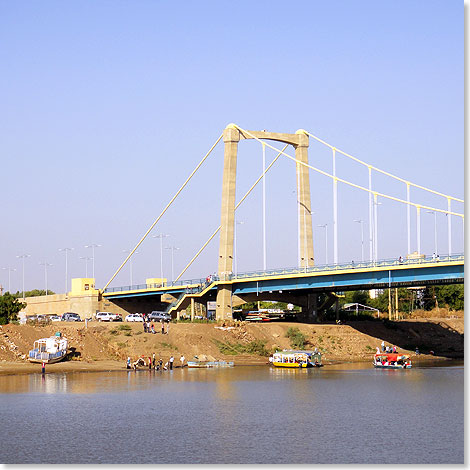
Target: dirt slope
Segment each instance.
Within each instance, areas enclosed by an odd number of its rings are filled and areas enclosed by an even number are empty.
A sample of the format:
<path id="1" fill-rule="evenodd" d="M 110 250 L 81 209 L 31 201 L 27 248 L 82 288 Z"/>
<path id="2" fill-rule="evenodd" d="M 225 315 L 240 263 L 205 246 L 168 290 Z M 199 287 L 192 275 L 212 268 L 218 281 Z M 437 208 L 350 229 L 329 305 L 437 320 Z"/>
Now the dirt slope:
<path id="1" fill-rule="evenodd" d="M 165 361 L 173 354 L 177 360 L 182 353 L 189 361 L 195 356 L 220 359 L 233 360 L 237 363 L 266 363 L 267 357 L 254 354 L 222 354 L 219 345 L 224 344 L 229 348 L 239 345 L 248 345 L 257 340 L 264 341 L 266 350 L 271 352 L 276 348 L 291 348 L 290 340 L 285 335 L 289 327 L 298 328 L 307 339 L 306 349 L 317 347 L 322 350 L 324 362 L 369 360 L 382 341 L 396 345 L 399 351 L 413 352 L 417 345 L 423 353 L 434 352 L 434 356 L 463 358 L 464 346 L 464 318 L 427 320 L 419 319 L 390 322 L 366 321 L 349 323 L 345 325 L 327 324 L 275 323 L 197 324 L 182 323 L 170 325 L 169 333 L 164 335 L 144 333 L 141 324 L 103 323 L 89 323 L 87 329 L 83 323 L 55 323 L 42 327 L 27 325 L 6 325 L 0 328 L 0 363 L 26 363 L 28 353 L 35 339 L 51 336 L 58 330 L 69 339 L 69 346 L 75 350 L 72 362 L 91 365 L 99 361 L 118 361 L 122 363 L 129 355 L 133 360 L 142 355 L 147 357 L 153 354 Z"/>

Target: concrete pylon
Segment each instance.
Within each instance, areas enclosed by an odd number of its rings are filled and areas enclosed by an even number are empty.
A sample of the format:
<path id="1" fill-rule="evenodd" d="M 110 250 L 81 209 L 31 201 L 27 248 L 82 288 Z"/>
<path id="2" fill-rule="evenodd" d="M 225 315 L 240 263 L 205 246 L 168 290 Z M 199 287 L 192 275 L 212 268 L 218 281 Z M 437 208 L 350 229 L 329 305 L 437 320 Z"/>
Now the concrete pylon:
<path id="1" fill-rule="evenodd" d="M 308 134 L 302 130 L 298 130 L 295 134 L 277 133 L 262 131 L 243 131 L 233 124 L 229 124 L 223 132 L 223 140 L 225 145 L 224 156 L 224 164 L 222 190 L 221 221 L 218 268 L 219 283 L 216 301 L 216 319 L 219 320 L 232 318 L 232 286 L 230 280 L 233 268 L 235 209 L 237 152 L 239 140 L 255 138 L 283 142 L 294 146 L 296 153 L 296 159 L 308 164 L 308 149 L 309 141 Z M 301 267 L 314 266 L 314 259 L 309 176 L 308 168 L 300 164 L 296 164 L 297 178 L 297 196 L 300 206 L 300 223 Z M 224 281 L 228 281 L 225 285 Z"/>

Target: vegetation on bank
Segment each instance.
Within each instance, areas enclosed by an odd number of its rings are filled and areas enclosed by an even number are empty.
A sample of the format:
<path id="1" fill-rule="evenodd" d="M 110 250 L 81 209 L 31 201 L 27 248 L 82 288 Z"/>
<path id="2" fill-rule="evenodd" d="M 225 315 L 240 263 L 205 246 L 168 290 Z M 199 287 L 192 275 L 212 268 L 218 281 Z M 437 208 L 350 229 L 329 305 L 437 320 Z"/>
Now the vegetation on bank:
<path id="1" fill-rule="evenodd" d="M 225 342 L 214 339 L 214 342 L 219 349 L 222 354 L 227 355 L 250 354 L 262 356 L 268 356 L 272 353 L 266 348 L 266 340 L 255 340 L 250 342 L 246 344 L 240 343 L 234 343 L 227 341 Z"/>
<path id="2" fill-rule="evenodd" d="M 32 289 L 34 290 L 26 291 L 24 292 L 24 296 L 25 298 L 30 297 L 44 296 L 46 295 L 46 291 L 42 289 Z M 23 298 L 23 292 L 17 291 L 16 293 L 10 294 L 14 297 L 20 299 L 18 298 Z M 53 295 L 56 293 L 53 291 L 48 289 L 47 291 L 47 295 Z"/>
<path id="3" fill-rule="evenodd" d="M 2 325 L 17 321 L 17 315 L 22 309 L 26 307 L 26 303 L 21 302 L 15 297 L 8 292 L 1 296 L 0 297 L 0 324 Z"/>

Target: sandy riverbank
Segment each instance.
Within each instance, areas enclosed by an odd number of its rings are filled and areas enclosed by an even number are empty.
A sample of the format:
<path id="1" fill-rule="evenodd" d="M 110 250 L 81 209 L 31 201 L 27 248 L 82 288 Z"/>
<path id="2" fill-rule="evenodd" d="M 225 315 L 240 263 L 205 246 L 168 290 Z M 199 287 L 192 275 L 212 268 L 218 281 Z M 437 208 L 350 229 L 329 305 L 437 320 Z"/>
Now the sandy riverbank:
<path id="1" fill-rule="evenodd" d="M 74 351 L 72 360 L 46 366 L 46 373 L 62 372 L 125 370 L 125 361 L 128 356 L 135 361 L 139 356 L 149 357 L 154 353 L 165 362 L 173 355 L 177 364 L 181 353 L 190 361 L 196 356 L 206 355 L 210 358 L 234 361 L 236 365 L 267 364 L 267 357 L 252 353 L 230 354 L 240 345 L 247 346 L 262 343 L 267 351 L 271 352 L 275 349 L 291 348 L 290 340 L 286 335 L 288 328 L 298 328 L 306 339 L 306 349 L 317 347 L 322 350 L 324 363 L 371 361 L 376 348 L 383 340 L 387 344 L 396 345 L 399 352 L 412 354 L 414 361 L 430 359 L 463 358 L 464 350 L 463 336 L 464 328 L 463 318 L 406 319 L 396 322 L 371 321 L 353 322 L 344 325 L 328 324 L 274 323 L 253 324 L 243 323 L 228 325 L 210 323 L 206 324 L 172 323 L 168 335 L 143 333 L 142 324 L 104 323 L 89 323 L 87 329 L 83 323 L 57 323 L 41 327 L 29 325 L 5 325 L 0 328 L 0 375 L 33 373 L 41 371 L 41 365 L 28 363 L 27 355 L 35 339 L 50 336 L 59 331 L 69 339 L 69 345 Z M 434 355 L 428 354 L 414 357 L 414 350 L 417 345 L 424 354 L 433 351 Z"/>

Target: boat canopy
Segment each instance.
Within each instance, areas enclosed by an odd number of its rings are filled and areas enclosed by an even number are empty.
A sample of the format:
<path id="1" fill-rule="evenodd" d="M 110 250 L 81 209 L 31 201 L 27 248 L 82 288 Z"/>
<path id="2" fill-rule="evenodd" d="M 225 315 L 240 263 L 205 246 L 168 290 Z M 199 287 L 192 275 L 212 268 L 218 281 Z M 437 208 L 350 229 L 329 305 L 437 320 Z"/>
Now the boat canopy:
<path id="1" fill-rule="evenodd" d="M 381 359 L 389 361 L 397 361 L 397 360 L 406 358 L 407 360 L 409 357 L 409 355 L 402 354 L 396 353 L 380 353 L 373 356 L 377 359 Z"/>

